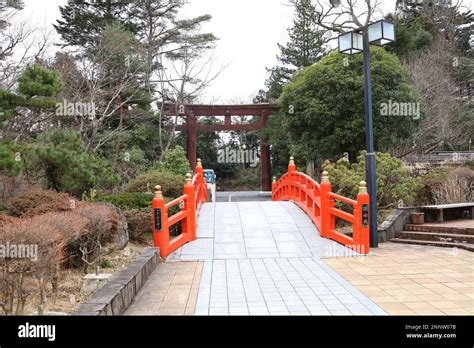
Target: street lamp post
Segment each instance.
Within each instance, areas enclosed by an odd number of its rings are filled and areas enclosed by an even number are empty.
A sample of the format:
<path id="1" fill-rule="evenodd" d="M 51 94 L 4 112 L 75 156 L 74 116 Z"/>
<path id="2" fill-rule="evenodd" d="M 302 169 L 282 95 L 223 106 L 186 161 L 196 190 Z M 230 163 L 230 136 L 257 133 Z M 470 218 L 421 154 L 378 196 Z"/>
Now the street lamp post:
<path id="1" fill-rule="evenodd" d="M 354 54 L 363 51 L 364 73 L 365 111 L 366 141 L 367 150 L 366 163 L 366 179 L 368 186 L 368 190 L 370 197 L 370 241 L 371 247 L 378 248 L 378 223 L 377 218 L 378 214 L 377 203 L 377 197 L 376 156 L 374 143 L 373 120 L 372 93 L 371 67 L 370 44 L 383 45 L 387 43 L 395 41 L 395 35 L 394 24 L 385 20 L 381 20 L 363 28 L 339 36 L 339 52 L 347 54 Z"/>

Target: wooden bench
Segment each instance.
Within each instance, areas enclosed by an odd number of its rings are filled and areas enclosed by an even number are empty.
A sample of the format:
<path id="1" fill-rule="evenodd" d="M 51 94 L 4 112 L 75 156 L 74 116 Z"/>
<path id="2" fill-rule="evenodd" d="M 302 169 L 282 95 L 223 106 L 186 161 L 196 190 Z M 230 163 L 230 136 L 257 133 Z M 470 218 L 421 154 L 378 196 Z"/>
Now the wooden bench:
<path id="1" fill-rule="evenodd" d="M 474 219 L 474 202 L 470 203 L 452 204 L 443 205 L 431 206 L 425 206 L 420 209 L 425 213 L 425 222 L 442 222 L 450 220 L 463 219 Z"/>

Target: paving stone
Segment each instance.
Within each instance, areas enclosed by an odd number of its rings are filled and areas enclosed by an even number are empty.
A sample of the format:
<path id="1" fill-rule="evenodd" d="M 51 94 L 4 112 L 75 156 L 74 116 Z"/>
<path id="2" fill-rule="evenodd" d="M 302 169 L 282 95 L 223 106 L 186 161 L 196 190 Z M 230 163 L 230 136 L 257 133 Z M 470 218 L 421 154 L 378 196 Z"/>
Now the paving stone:
<path id="1" fill-rule="evenodd" d="M 340 246 L 335 242 L 320 238 L 319 233 L 308 217 L 294 204 L 287 202 L 254 202 L 252 203 L 221 203 L 204 205 L 199 216 L 198 239 L 179 249 L 168 258 L 166 273 L 160 274 L 166 282 L 154 282 L 148 290 L 151 294 L 156 288 L 155 296 L 166 298 L 167 308 L 147 308 L 151 313 L 160 310 L 176 313 L 203 315 L 330 315 L 350 315 L 354 313 L 384 315 L 384 311 L 318 257 L 329 254 Z M 197 267 L 183 269 L 177 276 L 176 264 L 203 259 L 200 264 L 198 280 L 196 281 Z M 180 291 L 175 298 L 166 292 L 168 288 Z"/>

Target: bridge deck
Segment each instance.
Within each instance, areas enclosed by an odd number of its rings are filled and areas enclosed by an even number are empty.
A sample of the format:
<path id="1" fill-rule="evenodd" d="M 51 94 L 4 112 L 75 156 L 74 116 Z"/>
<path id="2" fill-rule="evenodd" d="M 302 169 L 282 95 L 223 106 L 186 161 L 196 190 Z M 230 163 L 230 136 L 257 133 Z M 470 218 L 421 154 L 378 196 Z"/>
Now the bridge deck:
<path id="1" fill-rule="evenodd" d="M 354 255 L 353 251 L 327 239 L 323 239 L 309 218 L 296 205 L 286 202 L 209 203 L 203 206 L 199 218 L 198 239 L 178 250 L 169 257 L 163 267 L 170 267 L 174 264 L 191 263 L 194 271 L 196 262 L 203 264 L 202 270 L 187 277 L 176 276 L 176 282 L 170 278 L 169 273 L 160 267 L 157 271 L 157 278 L 166 274 L 167 279 L 175 285 L 175 293 L 168 293 L 163 301 L 158 301 L 155 283 L 159 284 L 159 279 L 149 281 L 151 285 L 144 288 L 137 301 L 130 309 L 128 314 L 169 314 L 170 309 L 152 310 L 153 303 L 161 306 L 168 301 L 172 312 L 178 298 L 182 298 L 183 302 L 175 314 L 188 314 L 191 307 L 196 315 L 381 315 L 386 313 L 319 258 L 325 257 Z M 184 285 L 185 280 L 192 283 Z M 182 292 L 185 286 L 188 292 Z"/>
<path id="2" fill-rule="evenodd" d="M 237 203 L 227 203 L 207 204 L 202 207 L 199 218 L 197 235 L 198 239 L 178 250 L 169 257 L 167 261 L 200 261 L 234 259 L 291 258 L 331 256 L 339 256 L 355 254 L 352 250 L 344 247 L 333 241 L 319 237 L 319 232 L 306 214 L 294 204 L 287 202 L 241 202 Z"/>

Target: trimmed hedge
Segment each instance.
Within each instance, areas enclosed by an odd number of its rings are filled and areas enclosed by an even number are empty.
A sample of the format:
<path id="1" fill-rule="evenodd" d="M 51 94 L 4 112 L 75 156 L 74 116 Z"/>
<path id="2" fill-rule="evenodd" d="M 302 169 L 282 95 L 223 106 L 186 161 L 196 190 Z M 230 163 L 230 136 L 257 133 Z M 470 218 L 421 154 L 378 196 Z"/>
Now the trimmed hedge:
<path id="1" fill-rule="evenodd" d="M 129 210 L 147 208 L 151 208 L 153 198 L 152 194 L 141 193 L 133 192 L 134 193 L 126 192 L 97 198 L 96 201 L 99 202 L 109 203 L 123 210 Z"/>
<path id="2" fill-rule="evenodd" d="M 139 193 L 152 194 L 155 186 L 160 185 L 162 188 L 164 196 L 176 198 L 183 195 L 183 189 L 185 182 L 185 177 L 183 176 L 160 170 L 151 170 L 139 176 L 133 180 L 126 186 L 125 191 L 129 193 Z"/>

